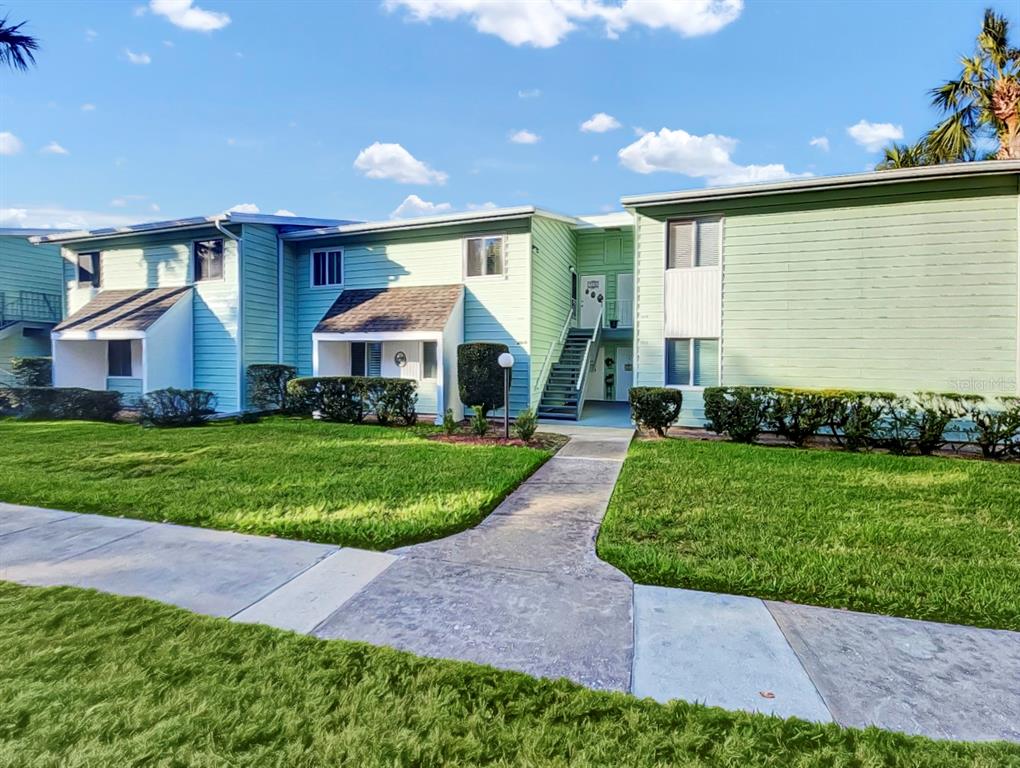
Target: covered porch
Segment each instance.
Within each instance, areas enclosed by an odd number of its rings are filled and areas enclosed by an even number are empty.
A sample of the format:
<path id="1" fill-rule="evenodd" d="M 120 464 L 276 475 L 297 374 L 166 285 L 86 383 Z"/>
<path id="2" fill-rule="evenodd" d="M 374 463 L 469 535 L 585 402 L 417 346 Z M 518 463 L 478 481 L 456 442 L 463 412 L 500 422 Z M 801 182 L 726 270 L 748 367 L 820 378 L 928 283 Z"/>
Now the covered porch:
<path id="1" fill-rule="evenodd" d="M 121 392 L 125 406 L 137 405 L 144 393 L 168 387 L 189 388 L 193 386 L 192 309 L 191 288 L 147 289 L 140 291 L 103 291 L 76 313 L 55 327 L 51 334 L 54 385 Z"/>
<path id="2" fill-rule="evenodd" d="M 463 409 L 458 393 L 456 357 L 458 345 L 463 342 L 463 290 L 461 285 L 441 285 L 370 289 L 345 290 L 313 331 L 313 376 L 361 376 L 410 379 L 416 382 L 418 413 L 434 416 L 436 423 L 441 423 L 444 412 L 450 408 L 457 419 L 463 418 Z"/>

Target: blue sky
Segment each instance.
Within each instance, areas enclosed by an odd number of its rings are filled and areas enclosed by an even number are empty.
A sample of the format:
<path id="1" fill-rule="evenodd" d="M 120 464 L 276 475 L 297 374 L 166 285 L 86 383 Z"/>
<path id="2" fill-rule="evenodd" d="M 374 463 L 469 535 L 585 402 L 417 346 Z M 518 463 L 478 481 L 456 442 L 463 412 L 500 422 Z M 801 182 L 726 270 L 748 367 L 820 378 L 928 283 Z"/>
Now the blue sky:
<path id="1" fill-rule="evenodd" d="M 752 180 L 861 171 L 872 166 L 889 135 L 913 139 L 934 122 L 926 90 L 956 73 L 958 55 L 971 52 L 985 2 L 822 3 L 715 0 L 676 2 L 597 0 L 495 2 L 479 7 L 478 0 L 399 0 L 353 3 L 156 0 L 112 3 L 14 2 L 3 10 L 41 39 L 38 66 L 27 73 L 0 72 L 0 226 L 100 226 L 218 212 L 240 204 L 310 216 L 373 219 L 478 206 L 534 204 L 569 213 L 596 213 L 617 208 L 620 195 Z M 1014 24 L 1014 42 L 1020 38 L 1020 20 L 1014 3 L 996 3 Z"/>

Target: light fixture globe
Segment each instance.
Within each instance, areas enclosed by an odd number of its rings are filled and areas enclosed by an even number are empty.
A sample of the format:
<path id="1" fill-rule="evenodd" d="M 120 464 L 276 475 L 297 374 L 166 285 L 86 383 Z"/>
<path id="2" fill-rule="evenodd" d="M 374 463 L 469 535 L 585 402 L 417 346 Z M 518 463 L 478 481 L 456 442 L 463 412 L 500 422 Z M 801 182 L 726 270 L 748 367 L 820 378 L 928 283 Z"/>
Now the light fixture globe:
<path id="1" fill-rule="evenodd" d="M 515 359 L 512 354 L 508 352 L 504 352 L 499 355 L 498 360 L 498 364 L 504 369 L 508 368 L 512 368 L 515 362 Z"/>

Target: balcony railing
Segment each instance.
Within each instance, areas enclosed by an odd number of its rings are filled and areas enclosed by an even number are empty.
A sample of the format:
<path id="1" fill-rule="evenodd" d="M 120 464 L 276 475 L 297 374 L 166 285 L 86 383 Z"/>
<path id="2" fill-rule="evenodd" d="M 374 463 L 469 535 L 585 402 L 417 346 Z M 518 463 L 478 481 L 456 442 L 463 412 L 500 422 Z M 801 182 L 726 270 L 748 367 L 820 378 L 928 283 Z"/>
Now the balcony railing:
<path id="1" fill-rule="evenodd" d="M 606 310 L 604 318 L 604 326 L 612 328 L 633 328 L 633 300 L 610 300 L 606 302 Z"/>
<path id="2" fill-rule="evenodd" d="M 28 322 L 57 323 L 61 318 L 61 301 L 59 295 L 40 292 L 21 290 L 23 291 L 0 291 L 0 328 L 16 322 Z"/>

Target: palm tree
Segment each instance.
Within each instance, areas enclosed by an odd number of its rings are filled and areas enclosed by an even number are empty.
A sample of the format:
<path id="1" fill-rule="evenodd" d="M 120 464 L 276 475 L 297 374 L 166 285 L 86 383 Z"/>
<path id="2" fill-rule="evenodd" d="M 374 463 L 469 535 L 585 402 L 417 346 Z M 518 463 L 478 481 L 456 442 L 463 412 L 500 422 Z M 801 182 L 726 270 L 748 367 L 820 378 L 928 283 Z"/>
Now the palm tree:
<path id="1" fill-rule="evenodd" d="M 38 41 L 32 36 L 22 33 L 21 29 L 26 22 L 10 25 L 6 16 L 0 22 L 0 63 L 6 64 L 16 70 L 26 71 L 30 64 L 35 64 L 34 52 L 39 48 Z"/>
<path id="2" fill-rule="evenodd" d="M 930 160 L 923 142 L 912 145 L 894 143 L 884 149 L 884 157 L 876 166 L 876 170 L 886 170 L 898 168 L 905 168 L 922 166 L 930 164 Z"/>

